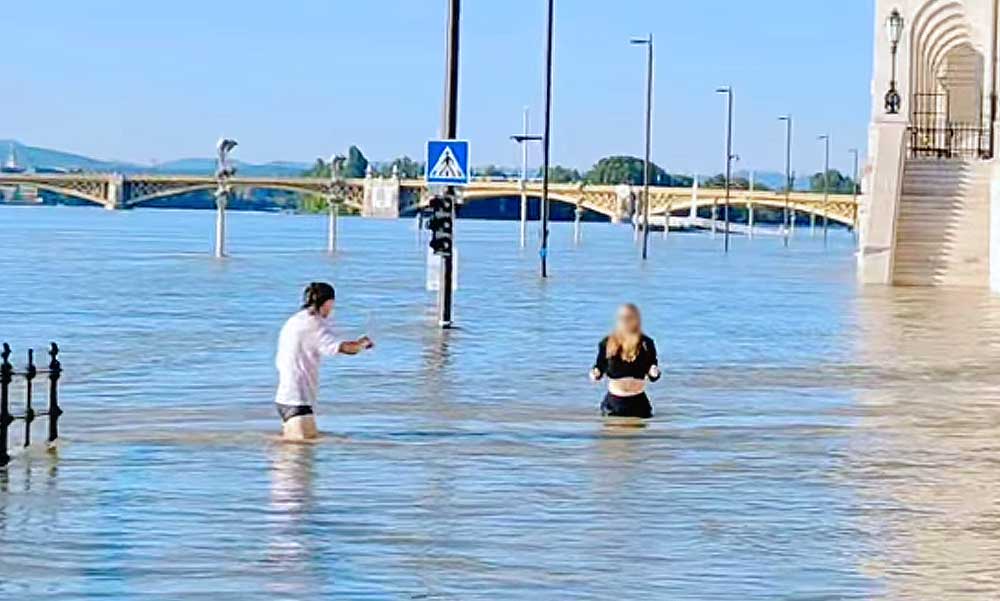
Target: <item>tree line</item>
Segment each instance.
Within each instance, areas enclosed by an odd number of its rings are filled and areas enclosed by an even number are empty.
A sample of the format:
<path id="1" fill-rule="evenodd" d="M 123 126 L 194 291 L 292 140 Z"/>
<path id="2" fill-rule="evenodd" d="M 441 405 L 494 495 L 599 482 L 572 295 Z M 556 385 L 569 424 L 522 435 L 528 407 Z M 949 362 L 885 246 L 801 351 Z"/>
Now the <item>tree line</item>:
<path id="1" fill-rule="evenodd" d="M 644 160 L 635 156 L 618 155 L 602 158 L 589 169 L 583 172 L 574 168 L 556 165 L 549 168 L 549 181 L 553 183 L 577 183 L 613 185 L 625 184 L 642 185 L 644 181 Z M 372 165 L 374 175 L 390 177 L 395 169 L 400 177 L 406 179 L 417 179 L 423 177 L 426 166 L 424 162 L 414 160 L 407 156 L 401 156 L 389 162 Z M 669 173 L 657 164 L 651 163 L 650 184 L 656 186 L 691 187 L 694 179 L 689 175 Z M 343 176 L 347 178 L 364 178 L 370 162 L 357 146 L 351 146 L 348 153 Z M 849 177 L 832 168 L 828 173 L 829 192 L 833 194 L 851 194 L 857 184 Z M 488 165 L 472 169 L 472 175 L 476 177 L 516 178 L 518 174 L 497 165 Z M 330 166 L 325 160 L 317 159 L 314 165 L 302 175 L 313 177 L 330 177 Z M 707 188 L 723 188 L 725 184 L 725 174 L 718 174 L 700 180 L 700 186 Z M 817 172 L 808 179 L 808 191 L 823 192 L 825 183 L 823 172 Z M 745 176 L 733 176 L 731 180 L 731 189 L 748 190 L 750 183 Z M 759 180 L 753 187 L 757 190 L 765 191 L 773 189 Z M 542 174 L 539 170 L 532 173 L 531 177 L 540 178 Z"/>

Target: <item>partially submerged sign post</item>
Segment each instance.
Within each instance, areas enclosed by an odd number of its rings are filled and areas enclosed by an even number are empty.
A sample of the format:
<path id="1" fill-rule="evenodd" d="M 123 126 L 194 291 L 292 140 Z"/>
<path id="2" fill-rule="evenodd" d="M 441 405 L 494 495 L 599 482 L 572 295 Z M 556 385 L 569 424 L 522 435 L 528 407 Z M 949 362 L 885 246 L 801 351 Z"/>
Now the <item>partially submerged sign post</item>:
<path id="1" fill-rule="evenodd" d="M 426 182 L 427 186 L 444 186 L 443 191 L 435 194 L 431 199 L 430 206 L 432 212 L 428 225 L 431 231 L 431 239 L 428 260 L 428 281 L 433 277 L 436 255 L 440 257 L 440 268 L 437 274 L 439 298 L 439 321 L 441 326 L 446 328 L 451 326 L 452 318 L 452 301 L 454 286 L 454 268 L 455 254 L 453 237 L 456 199 L 456 187 L 468 185 L 469 179 L 469 142 L 464 140 L 444 139 L 428 141 Z"/>

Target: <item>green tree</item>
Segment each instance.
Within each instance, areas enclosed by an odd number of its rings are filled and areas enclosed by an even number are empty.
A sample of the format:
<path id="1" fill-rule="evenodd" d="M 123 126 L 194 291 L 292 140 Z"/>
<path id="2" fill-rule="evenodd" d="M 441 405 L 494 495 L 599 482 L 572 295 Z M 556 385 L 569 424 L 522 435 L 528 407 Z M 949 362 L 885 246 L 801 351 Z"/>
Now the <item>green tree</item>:
<path id="1" fill-rule="evenodd" d="M 379 170 L 379 174 L 385 177 L 390 177 L 395 166 L 398 170 L 399 177 L 405 179 L 417 179 L 423 177 L 425 166 L 423 162 L 417 162 L 407 156 L 403 156 L 395 159 L 390 163 L 382 165 Z"/>
<path id="2" fill-rule="evenodd" d="M 612 156 L 600 159 L 584 177 L 585 181 L 592 184 L 622 184 L 641 185 L 644 181 L 643 173 L 645 161 L 639 158 L 630 156 Z M 650 177 L 650 184 L 658 186 L 675 186 L 684 187 L 692 185 L 692 178 L 685 176 L 675 176 L 668 173 L 653 162 Z"/>
<path id="3" fill-rule="evenodd" d="M 572 183 L 580 181 L 584 178 L 577 169 L 556 165 L 549 168 L 549 181 L 553 183 Z M 538 176 L 541 176 L 540 171 Z"/>
<path id="4" fill-rule="evenodd" d="M 832 194 L 852 194 L 854 189 L 854 181 L 837 170 L 832 168 L 828 173 L 829 183 L 829 192 Z M 811 176 L 809 180 L 811 192 L 823 193 L 825 185 L 823 172 L 818 172 Z"/>
<path id="5" fill-rule="evenodd" d="M 502 168 L 492 164 L 473 168 L 473 175 L 479 177 L 506 177 L 506 171 Z"/>
<path id="6" fill-rule="evenodd" d="M 702 181 L 701 186 L 707 188 L 721 189 L 725 188 L 725 174 L 717 174 Z M 749 190 L 750 184 L 748 177 L 738 176 L 732 176 L 730 188 L 734 190 Z M 770 187 L 758 181 L 754 182 L 754 190 L 759 191 L 771 191 Z"/>
<path id="7" fill-rule="evenodd" d="M 366 172 L 369 162 L 360 149 L 353 144 L 349 149 L 345 166 L 344 173 L 344 178 L 361 178 L 365 177 Z"/>

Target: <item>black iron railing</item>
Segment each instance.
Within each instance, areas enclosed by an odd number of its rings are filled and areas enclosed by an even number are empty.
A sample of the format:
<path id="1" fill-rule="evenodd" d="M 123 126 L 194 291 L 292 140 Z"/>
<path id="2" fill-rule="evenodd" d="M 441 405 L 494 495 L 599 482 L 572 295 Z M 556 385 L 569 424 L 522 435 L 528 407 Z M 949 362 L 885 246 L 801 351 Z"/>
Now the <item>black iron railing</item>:
<path id="1" fill-rule="evenodd" d="M 912 125 L 908 128 L 909 138 L 909 153 L 910 157 L 950 159 L 956 158 L 973 159 L 989 159 L 992 155 L 992 129 L 986 125 L 946 123 L 938 125 L 929 124 L 921 125 Z"/>
<path id="2" fill-rule="evenodd" d="M 34 362 L 34 351 L 29 349 L 27 354 L 28 358 L 26 366 L 22 371 L 16 371 L 10 361 L 11 349 L 7 343 L 3 343 L 0 353 L 0 470 L 11 460 L 8 451 L 8 436 L 10 426 L 17 420 L 22 420 L 24 424 L 23 445 L 27 448 L 31 442 L 31 424 L 38 417 L 48 417 L 48 427 L 47 440 L 50 445 L 58 439 L 58 419 L 63 412 L 58 401 L 58 383 L 63 369 L 58 359 L 59 347 L 53 342 L 49 351 L 50 361 L 47 369 L 39 369 Z M 33 381 L 39 375 L 47 375 L 49 380 L 47 409 L 36 411 L 33 406 Z M 10 409 L 9 389 L 15 378 L 22 378 L 25 383 L 25 401 L 23 413 L 13 414 Z"/>

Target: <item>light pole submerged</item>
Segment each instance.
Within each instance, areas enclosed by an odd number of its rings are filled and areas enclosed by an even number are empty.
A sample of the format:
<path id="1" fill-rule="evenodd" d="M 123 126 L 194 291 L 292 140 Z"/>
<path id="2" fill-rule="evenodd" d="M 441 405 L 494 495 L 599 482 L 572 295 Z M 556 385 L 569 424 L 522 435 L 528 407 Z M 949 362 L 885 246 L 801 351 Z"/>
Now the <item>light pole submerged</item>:
<path id="1" fill-rule="evenodd" d="M 724 252 L 729 253 L 730 222 L 731 179 L 732 173 L 732 162 L 735 157 L 732 150 L 733 142 L 733 90 L 731 86 L 726 86 L 716 89 L 717 93 L 726 95 L 727 99 L 726 153 L 725 192 L 725 202 L 723 211 L 724 215 Z"/>
<path id="2" fill-rule="evenodd" d="M 779 116 L 779 120 L 784 122 L 786 131 L 785 160 L 785 192 L 783 218 L 783 233 L 784 245 L 787 249 L 789 245 L 790 224 L 789 219 L 790 215 L 789 211 L 791 190 L 794 184 L 791 172 L 791 160 L 793 119 L 791 115 Z"/>
<path id="3" fill-rule="evenodd" d="M 552 86 L 553 38 L 554 0 L 548 0 L 547 7 L 546 63 L 545 80 L 544 122 L 543 145 L 543 170 L 541 213 L 542 228 L 541 226 L 540 258 L 541 278 L 547 278 L 548 274 L 547 263 L 549 228 L 549 180 Z"/>
<path id="4" fill-rule="evenodd" d="M 646 260 L 648 256 L 648 246 L 650 219 L 650 204 L 649 188 L 651 172 L 651 143 L 652 109 L 653 63 L 653 36 L 651 32 L 647 38 L 633 38 L 630 43 L 636 45 L 645 45 L 647 49 L 647 66 L 645 100 L 645 150 L 643 176 L 643 234 L 642 259 Z M 669 215 L 667 215 L 664 228 L 669 227 Z"/>
<path id="5" fill-rule="evenodd" d="M 229 154 L 237 145 L 237 141 L 222 137 L 217 143 L 217 160 L 216 177 L 217 185 L 215 196 L 217 210 L 214 257 L 221 258 L 226 256 L 225 248 L 226 236 L 226 211 L 231 191 L 229 180 L 236 172 L 236 168 L 229 164 Z"/>
<path id="6" fill-rule="evenodd" d="M 853 203 L 852 208 L 853 212 L 852 225 L 852 235 L 857 236 L 858 217 L 859 171 L 859 149 L 853 148 L 848 151 L 853 157 L 852 195 Z"/>
<path id="7" fill-rule="evenodd" d="M 533 135 L 529 134 L 529 109 L 525 106 L 523 114 L 523 133 L 511 136 L 511 139 L 518 143 L 521 148 L 521 163 L 520 180 L 519 184 L 521 200 L 520 209 L 520 247 L 524 248 L 526 244 L 527 212 L 528 212 L 527 193 L 527 173 L 528 151 L 527 142 L 532 141 L 542 141 L 543 137 L 539 135 Z"/>
<path id="8" fill-rule="evenodd" d="M 346 157 L 342 155 L 335 155 L 330 158 L 330 193 L 328 197 L 328 231 L 327 250 L 329 254 L 334 254 L 337 249 L 338 220 L 339 208 L 338 195 L 342 196 L 344 188 L 343 169 Z"/>
<path id="9" fill-rule="evenodd" d="M 826 134 L 819 136 L 819 140 L 824 142 L 825 152 L 823 179 L 824 196 L 823 205 L 823 236 L 824 246 L 828 241 L 828 227 L 829 223 L 828 216 L 829 191 L 830 155 L 830 135 Z"/>

